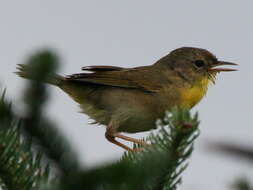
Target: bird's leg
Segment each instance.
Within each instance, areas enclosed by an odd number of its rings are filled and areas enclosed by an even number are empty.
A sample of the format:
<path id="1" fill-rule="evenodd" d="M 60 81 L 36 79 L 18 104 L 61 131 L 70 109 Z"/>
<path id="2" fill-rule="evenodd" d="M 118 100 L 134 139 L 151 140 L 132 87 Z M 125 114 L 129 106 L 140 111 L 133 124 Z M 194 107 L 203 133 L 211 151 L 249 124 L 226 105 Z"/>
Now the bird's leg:
<path id="1" fill-rule="evenodd" d="M 144 145 L 142 146 L 149 145 L 143 140 L 137 139 L 122 135 L 118 133 L 117 132 L 114 136 L 121 139 L 132 142 L 137 144 Z"/>
<path id="2" fill-rule="evenodd" d="M 115 137 L 114 134 L 115 134 L 112 130 L 108 129 L 107 128 L 105 135 L 106 139 L 110 142 L 118 146 L 119 146 L 124 149 L 131 152 L 135 152 L 134 149 L 131 148 L 127 146 L 122 143 L 117 141 L 116 139 L 115 141 Z"/>
<path id="3" fill-rule="evenodd" d="M 125 136 L 120 134 L 116 132 L 115 127 L 113 125 L 109 124 L 106 130 L 105 136 L 107 140 L 114 144 L 119 146 L 128 151 L 135 152 L 142 150 L 138 148 L 133 149 L 131 148 L 130 148 L 122 143 L 117 141 L 115 138 L 117 137 L 118 138 L 128 141 L 138 144 L 143 145 L 147 145 L 147 143 L 146 143 L 142 140 L 137 139 Z"/>

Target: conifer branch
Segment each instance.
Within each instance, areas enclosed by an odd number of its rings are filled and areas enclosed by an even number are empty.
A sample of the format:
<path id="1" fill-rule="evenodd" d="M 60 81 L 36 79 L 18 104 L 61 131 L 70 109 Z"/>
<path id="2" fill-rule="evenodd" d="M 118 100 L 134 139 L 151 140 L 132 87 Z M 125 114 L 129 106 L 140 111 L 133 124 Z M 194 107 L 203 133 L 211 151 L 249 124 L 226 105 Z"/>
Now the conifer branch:
<path id="1" fill-rule="evenodd" d="M 252 184 L 250 184 L 248 180 L 245 178 L 240 178 L 242 179 L 238 179 L 235 183 L 234 182 L 233 189 L 238 190 L 253 190 L 253 188 Z"/>
<path id="2" fill-rule="evenodd" d="M 43 109 L 48 97 L 47 89 L 43 81 L 47 81 L 50 76 L 54 75 L 58 67 L 58 57 L 53 53 L 49 51 L 42 51 L 35 54 L 29 59 L 25 65 L 26 70 L 27 68 L 27 73 L 33 80 L 29 81 L 24 96 L 24 100 L 27 105 L 27 111 L 26 115 L 22 119 L 22 128 L 25 135 L 28 139 L 31 138 L 47 156 L 50 160 L 54 161 L 55 165 L 60 173 L 67 175 L 77 168 L 77 156 L 75 156 L 75 153 L 67 140 L 53 123 L 46 118 Z"/>
<path id="3" fill-rule="evenodd" d="M 10 104 L 6 102 L 4 97 L 5 93 L 4 92 L 0 100 L 0 108 L 1 112 L 6 114 L 0 114 L 0 174 L 1 182 L 4 183 L 3 189 L 14 190 L 26 190 L 39 189 L 41 182 L 45 183 L 49 182 L 49 167 L 42 163 L 42 153 L 33 153 L 31 146 L 31 142 L 24 141 L 21 135 L 20 128 L 20 121 L 16 120 L 12 111 Z M 7 113 L 9 117 L 6 118 Z M 6 125 L 8 122 L 8 126 Z"/>
<path id="4" fill-rule="evenodd" d="M 199 133 L 198 127 L 199 123 L 197 113 L 192 117 L 189 110 L 182 109 L 182 110 L 175 108 L 172 112 L 168 112 L 163 120 L 158 122 L 159 129 L 157 135 L 153 134 L 152 133 L 148 139 L 151 141 L 152 147 L 152 152 L 148 152 L 156 157 L 158 153 L 162 152 L 165 156 L 164 160 L 165 164 L 161 171 L 159 175 L 157 175 L 153 181 L 149 184 L 143 189 L 162 190 L 172 190 L 176 189 L 177 185 L 181 183 L 182 180 L 180 174 L 188 167 L 186 161 L 190 156 L 193 150 L 193 144 Z M 123 159 L 139 160 L 135 157 L 139 155 L 134 155 L 131 153 L 127 153 Z M 138 163 L 141 165 L 141 162 Z"/>
<path id="5" fill-rule="evenodd" d="M 157 135 L 153 134 L 148 138 L 152 144 L 150 147 L 145 147 L 140 153 L 131 153 L 127 152 L 118 163 L 88 171 L 79 172 L 66 179 L 60 186 L 58 189 L 64 190 L 77 189 L 87 189 L 91 190 L 95 189 L 108 190 L 167 190 L 174 190 L 181 181 L 180 174 L 184 171 L 187 166 L 186 162 L 193 150 L 193 143 L 198 135 L 198 125 L 199 123 L 196 115 L 192 118 L 188 110 L 173 110 L 173 113 L 168 113 L 165 119 L 159 124 L 160 128 Z"/>

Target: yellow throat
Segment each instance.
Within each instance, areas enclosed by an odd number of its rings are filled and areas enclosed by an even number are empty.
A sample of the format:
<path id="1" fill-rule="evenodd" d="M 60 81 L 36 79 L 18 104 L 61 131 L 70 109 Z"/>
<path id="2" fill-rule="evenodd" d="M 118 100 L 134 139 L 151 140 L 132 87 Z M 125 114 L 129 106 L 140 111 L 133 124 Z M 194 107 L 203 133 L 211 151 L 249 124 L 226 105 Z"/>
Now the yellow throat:
<path id="1" fill-rule="evenodd" d="M 185 108 L 191 108 L 199 102 L 203 97 L 206 94 L 210 80 L 209 81 L 208 77 L 204 77 L 192 86 L 193 87 L 187 88 L 181 88 L 180 92 L 181 98 L 180 103 L 180 107 Z"/>

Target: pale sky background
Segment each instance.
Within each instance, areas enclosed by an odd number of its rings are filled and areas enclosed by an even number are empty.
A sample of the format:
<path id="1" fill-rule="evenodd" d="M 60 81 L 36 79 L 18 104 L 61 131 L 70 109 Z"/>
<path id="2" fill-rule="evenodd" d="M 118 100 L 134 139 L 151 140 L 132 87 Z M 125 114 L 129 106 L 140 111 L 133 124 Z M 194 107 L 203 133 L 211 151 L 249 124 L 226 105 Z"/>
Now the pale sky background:
<path id="1" fill-rule="evenodd" d="M 82 0 L 71 1 L 61 0 L 37 0 L 15 1 L 0 1 L 0 81 L 2 87 L 7 87 L 7 94 L 15 103 L 19 103 L 21 99 L 20 95 L 26 81 L 12 74 L 16 69 L 16 64 L 23 63 L 27 56 L 37 49 L 48 47 L 55 49 L 61 55 L 62 63 L 61 74 L 68 74 L 79 72 L 82 66 L 104 64 L 127 67 L 133 67 L 151 64 L 172 50 L 182 46 L 191 46 L 205 48 L 216 54 L 219 59 L 238 63 L 240 71 L 232 73 L 223 73 L 218 76 L 216 85 L 211 87 L 207 95 L 202 102 L 195 107 L 193 111 L 198 111 L 201 119 L 201 134 L 197 141 L 189 167 L 184 173 L 183 184 L 179 189 L 188 190 L 197 190 L 230 189 L 229 183 L 239 176 L 250 176 L 253 181 L 252 165 L 243 160 L 226 157 L 212 152 L 206 148 L 205 144 L 210 141 L 224 140 L 252 145 L 252 112 L 253 106 L 252 99 L 253 95 L 252 82 L 253 16 L 253 1 L 247 0 L 236 1 L 226 0 L 214 0 L 210 1 L 196 0 L 175 1 L 155 0 L 129 0 L 125 1 L 115 0 Z M 47 107 L 48 115 L 55 119 L 79 152 L 81 161 L 88 167 L 117 159 L 124 153 L 120 148 L 107 142 L 104 136 L 104 127 L 89 126 L 87 116 L 78 113 L 79 107 L 65 93 L 54 87 L 50 87 L 52 97 Z M 147 134 L 130 135 L 139 137 Z"/>

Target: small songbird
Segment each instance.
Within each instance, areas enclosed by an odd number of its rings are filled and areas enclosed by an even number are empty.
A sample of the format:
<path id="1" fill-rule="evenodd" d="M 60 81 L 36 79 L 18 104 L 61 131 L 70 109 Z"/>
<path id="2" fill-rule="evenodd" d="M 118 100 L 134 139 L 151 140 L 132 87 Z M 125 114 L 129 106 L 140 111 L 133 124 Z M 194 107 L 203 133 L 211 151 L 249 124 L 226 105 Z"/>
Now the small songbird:
<path id="1" fill-rule="evenodd" d="M 135 151 L 117 140 L 117 138 L 139 144 L 146 144 L 141 140 L 132 138 L 121 134 L 120 132 L 135 133 L 150 130 L 156 128 L 156 119 L 164 117 L 165 111 L 169 111 L 176 106 L 182 108 L 191 108 L 199 102 L 206 93 L 210 82 L 214 82 L 216 74 L 223 71 L 235 71 L 235 69 L 222 68 L 216 67 L 223 65 L 237 65 L 229 62 L 220 61 L 212 54 L 208 51 L 203 49 L 190 47 L 182 47 L 171 52 L 152 65 L 130 68 L 126 68 L 111 66 L 86 66 L 81 69 L 86 72 L 70 75 L 65 77 L 57 75 L 52 76 L 50 79 L 44 82 L 57 86 L 64 91 L 77 102 L 81 106 L 82 112 L 86 114 L 95 121 L 94 123 L 105 125 L 106 127 L 105 137 L 111 142 L 129 151 Z M 34 79 L 27 71 L 27 65 L 19 65 L 17 74 L 22 77 L 29 79 Z"/>

